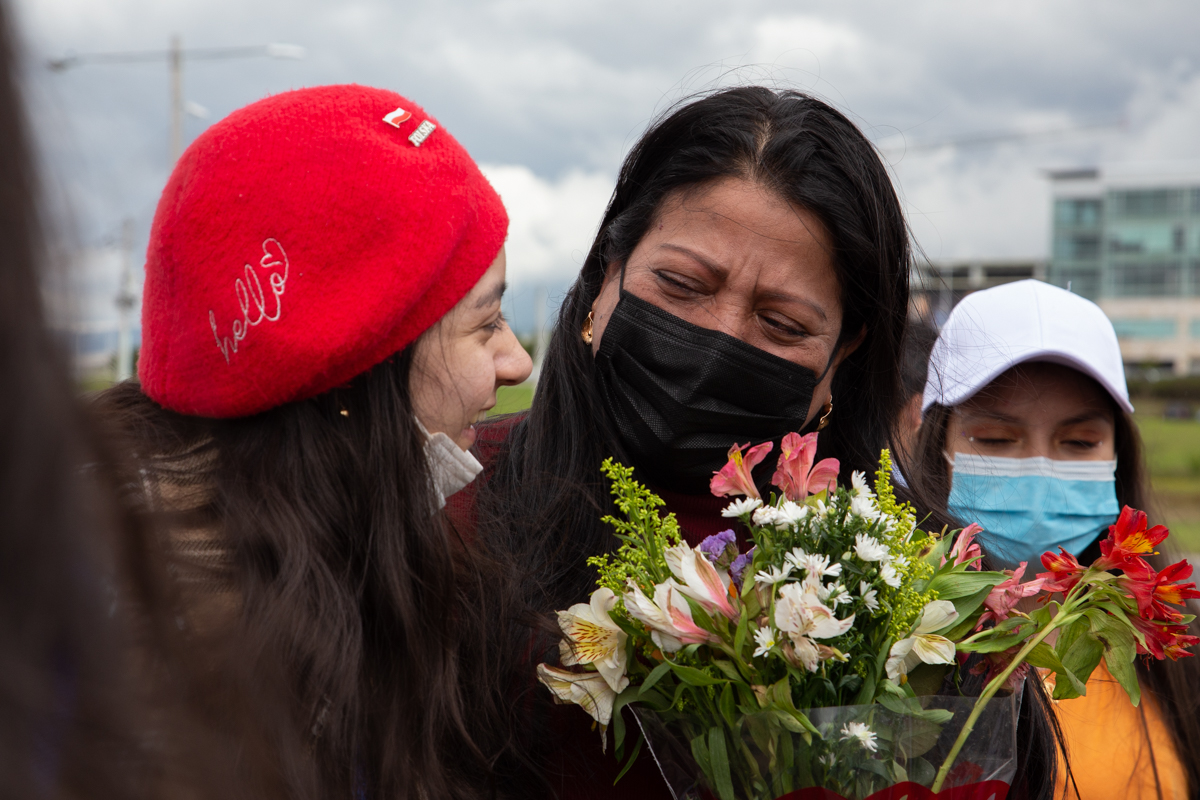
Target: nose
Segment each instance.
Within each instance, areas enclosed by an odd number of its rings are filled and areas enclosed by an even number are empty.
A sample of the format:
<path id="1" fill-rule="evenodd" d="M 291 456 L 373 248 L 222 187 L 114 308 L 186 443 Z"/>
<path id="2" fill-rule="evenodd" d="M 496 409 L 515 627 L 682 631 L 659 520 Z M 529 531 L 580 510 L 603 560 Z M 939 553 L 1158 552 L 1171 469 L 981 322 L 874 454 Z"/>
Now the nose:
<path id="1" fill-rule="evenodd" d="M 530 356 L 521 345 L 512 331 L 506 327 L 503 333 L 503 339 L 497 352 L 496 359 L 496 386 L 519 384 L 527 380 L 532 371 L 532 360 Z"/>

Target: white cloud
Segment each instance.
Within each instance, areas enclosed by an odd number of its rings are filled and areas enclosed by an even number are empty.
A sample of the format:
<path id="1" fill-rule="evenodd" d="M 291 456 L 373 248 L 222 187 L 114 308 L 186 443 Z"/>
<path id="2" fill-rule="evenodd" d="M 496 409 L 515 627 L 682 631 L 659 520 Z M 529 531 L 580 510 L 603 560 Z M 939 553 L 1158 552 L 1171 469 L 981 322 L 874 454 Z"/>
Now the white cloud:
<path id="1" fill-rule="evenodd" d="M 569 280 L 579 271 L 593 238 L 613 188 L 614 177 L 603 173 L 572 171 L 557 180 L 545 180 L 523 165 L 484 165 L 483 170 L 501 196 L 510 216 L 509 236 L 506 246 L 509 283 Z"/>

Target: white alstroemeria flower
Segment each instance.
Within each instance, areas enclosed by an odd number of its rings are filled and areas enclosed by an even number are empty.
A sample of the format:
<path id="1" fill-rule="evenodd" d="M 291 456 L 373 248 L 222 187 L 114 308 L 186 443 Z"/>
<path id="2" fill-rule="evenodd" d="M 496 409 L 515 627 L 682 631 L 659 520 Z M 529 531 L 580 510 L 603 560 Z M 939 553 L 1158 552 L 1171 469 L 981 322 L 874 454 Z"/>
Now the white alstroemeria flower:
<path id="1" fill-rule="evenodd" d="M 792 571 L 791 565 L 786 565 L 782 568 L 774 567 L 765 570 L 761 570 L 754 576 L 754 583 L 759 584 L 773 585 L 783 582 L 788 578 Z"/>
<path id="2" fill-rule="evenodd" d="M 664 555 L 671 572 L 680 583 L 678 590 L 701 605 L 710 613 L 718 612 L 730 619 L 735 619 L 738 615 L 730 602 L 728 574 L 724 570 L 718 571 L 699 548 L 691 548 L 685 542 L 667 549 Z"/>
<path id="3" fill-rule="evenodd" d="M 804 668 L 813 673 L 819 668 L 820 660 L 820 652 L 817 644 L 807 637 L 790 637 L 790 642 L 781 648 L 786 659 L 795 666 Z"/>
<path id="4" fill-rule="evenodd" d="M 852 490 L 853 494 L 859 497 L 873 498 L 874 494 L 867 482 L 865 474 L 859 470 L 852 472 Z"/>
<path id="5" fill-rule="evenodd" d="M 627 660 L 626 644 L 628 637 L 611 619 L 609 613 L 618 600 L 610 589 L 602 587 L 594 591 L 588 604 L 577 604 L 565 611 L 558 612 L 558 623 L 568 640 L 560 642 L 562 665 L 592 664 L 615 692 L 620 692 L 627 687 L 629 680 L 625 675 Z"/>
<path id="6" fill-rule="evenodd" d="M 778 510 L 774 506 L 764 505 L 753 512 L 752 519 L 754 524 L 760 526 L 777 526 L 779 522 L 779 515 Z"/>
<path id="7" fill-rule="evenodd" d="M 783 525 L 789 527 L 794 527 L 804 520 L 809 514 L 811 510 L 807 505 L 794 502 L 790 500 L 785 500 L 778 510 L 776 521 L 776 525 Z"/>
<path id="8" fill-rule="evenodd" d="M 842 571 L 842 563 L 830 564 L 830 558 L 826 554 L 813 554 L 807 554 L 797 566 L 804 568 L 809 576 L 824 577 L 839 577 Z"/>
<path id="9" fill-rule="evenodd" d="M 753 498 L 745 497 L 734 501 L 721 511 L 723 517 L 730 518 L 738 518 L 753 511 L 763 504 L 761 498 Z"/>
<path id="10" fill-rule="evenodd" d="M 851 498 L 850 511 L 861 518 L 874 521 L 880 517 L 881 513 L 871 497 L 857 495 Z"/>
<path id="11" fill-rule="evenodd" d="M 758 646 L 752 655 L 755 657 L 759 657 L 767 655 L 776 644 L 774 633 L 770 626 L 766 626 L 755 631 L 754 638 Z"/>
<path id="12" fill-rule="evenodd" d="M 668 582 L 655 586 L 655 596 L 652 602 L 631 578 L 628 582 L 628 590 L 624 596 L 625 607 L 630 616 L 646 625 L 651 631 L 651 639 L 663 652 L 674 653 L 683 647 L 682 634 L 673 624 L 669 612 L 671 599 L 670 595 L 671 587 Z"/>
<path id="13" fill-rule="evenodd" d="M 920 663 L 933 664 L 952 664 L 956 651 L 953 641 L 932 632 L 946 627 L 958 618 L 958 613 L 951 601 L 935 600 L 928 603 L 923 610 L 921 620 L 912 635 L 895 643 L 889 653 L 885 669 L 890 680 L 897 681 L 900 676 L 905 675 Z"/>
<path id="14" fill-rule="evenodd" d="M 888 562 L 891 558 L 891 553 L 887 547 L 869 534 L 860 533 L 856 535 L 854 550 L 857 557 L 866 562 Z"/>
<path id="15" fill-rule="evenodd" d="M 881 567 L 880 575 L 881 579 L 889 586 L 893 588 L 899 588 L 901 584 L 901 579 L 894 566 L 890 563 L 886 563 Z"/>
<path id="16" fill-rule="evenodd" d="M 617 694 L 599 673 L 589 672 L 572 672 L 555 668 L 543 663 L 537 666 L 538 679 L 554 694 L 556 702 L 563 704 L 576 704 L 583 708 L 600 726 L 602 739 L 602 751 L 606 745 L 605 730 L 611 720 L 614 702 Z"/>
<path id="17" fill-rule="evenodd" d="M 792 583 L 784 585 L 780 590 L 775 609 L 775 624 L 779 630 L 788 634 L 794 656 L 810 671 L 816 670 L 820 655 L 814 639 L 830 639 L 842 635 L 853 625 L 854 615 L 839 621 L 831 609 L 820 602 L 816 595 L 805 590 L 804 585 Z"/>
<path id="18" fill-rule="evenodd" d="M 877 736 L 866 724 L 857 722 L 848 722 L 841 730 L 841 740 L 856 740 L 868 751 L 872 753 L 876 753 L 878 745 L 876 741 Z"/>
<path id="19" fill-rule="evenodd" d="M 877 598 L 877 591 L 871 585 L 864 581 L 860 581 L 860 594 L 868 610 L 872 612 L 878 610 L 879 606 Z"/>

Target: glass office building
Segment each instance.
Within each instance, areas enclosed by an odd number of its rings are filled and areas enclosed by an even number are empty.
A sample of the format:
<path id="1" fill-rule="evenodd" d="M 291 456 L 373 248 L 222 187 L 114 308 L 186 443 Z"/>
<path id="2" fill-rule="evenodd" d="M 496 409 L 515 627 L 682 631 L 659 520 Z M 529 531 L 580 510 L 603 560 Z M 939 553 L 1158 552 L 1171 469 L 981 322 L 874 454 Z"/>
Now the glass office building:
<path id="1" fill-rule="evenodd" d="M 1181 170 L 1177 167 L 1170 170 L 1087 169 L 1050 172 L 1053 193 L 1051 250 L 1046 279 L 1096 301 L 1104 309 L 1116 327 L 1128 372 L 1200 373 L 1200 169 Z"/>

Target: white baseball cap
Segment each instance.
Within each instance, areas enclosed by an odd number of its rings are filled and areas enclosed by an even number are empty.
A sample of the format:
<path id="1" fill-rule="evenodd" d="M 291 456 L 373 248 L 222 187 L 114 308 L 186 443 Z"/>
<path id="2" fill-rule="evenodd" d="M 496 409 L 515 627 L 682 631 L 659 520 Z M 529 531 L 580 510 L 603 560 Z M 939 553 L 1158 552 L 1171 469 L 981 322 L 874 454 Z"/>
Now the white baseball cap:
<path id="1" fill-rule="evenodd" d="M 935 403 L 950 407 L 963 403 L 1009 368 L 1028 361 L 1052 362 L 1076 369 L 1098 381 L 1124 410 L 1132 413 L 1119 345 L 1113 326 L 1102 310 L 1089 300 L 1044 282 L 1028 279 L 969 294 L 950 313 L 931 352 L 922 406 L 923 411 Z"/>

